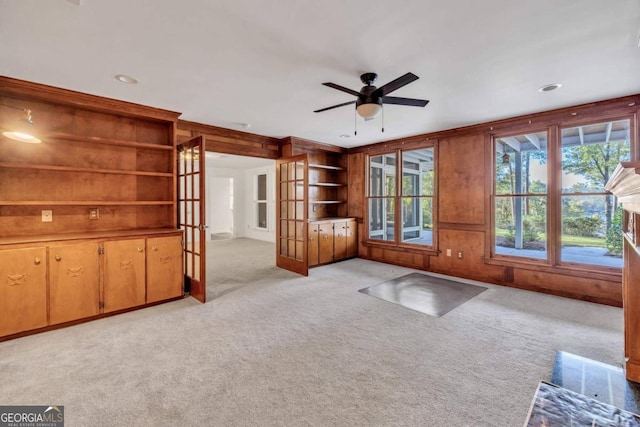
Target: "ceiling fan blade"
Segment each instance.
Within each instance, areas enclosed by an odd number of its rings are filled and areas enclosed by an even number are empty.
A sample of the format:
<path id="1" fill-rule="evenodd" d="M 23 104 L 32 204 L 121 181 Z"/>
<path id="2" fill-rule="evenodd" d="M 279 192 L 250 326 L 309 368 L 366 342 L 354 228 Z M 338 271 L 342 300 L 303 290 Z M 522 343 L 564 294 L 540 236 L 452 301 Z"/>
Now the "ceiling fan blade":
<path id="1" fill-rule="evenodd" d="M 358 96 L 361 94 L 360 93 L 342 86 L 333 83 L 327 82 L 326 83 L 322 83 L 323 85 L 342 91 L 350 94 L 354 96 Z"/>
<path id="2" fill-rule="evenodd" d="M 383 97 L 392 92 L 418 79 L 419 77 L 410 72 L 376 89 L 373 93 L 373 95 Z"/>
<path id="3" fill-rule="evenodd" d="M 322 112 L 328 110 L 344 106 L 352 104 L 355 104 L 356 101 L 354 100 L 355 101 L 351 101 L 335 105 L 317 110 L 313 111 L 316 113 Z"/>
<path id="4" fill-rule="evenodd" d="M 426 106 L 429 102 L 429 100 L 416 99 L 410 98 L 394 97 L 384 96 L 381 101 L 385 104 L 391 104 L 400 105 L 413 106 L 422 107 Z"/>

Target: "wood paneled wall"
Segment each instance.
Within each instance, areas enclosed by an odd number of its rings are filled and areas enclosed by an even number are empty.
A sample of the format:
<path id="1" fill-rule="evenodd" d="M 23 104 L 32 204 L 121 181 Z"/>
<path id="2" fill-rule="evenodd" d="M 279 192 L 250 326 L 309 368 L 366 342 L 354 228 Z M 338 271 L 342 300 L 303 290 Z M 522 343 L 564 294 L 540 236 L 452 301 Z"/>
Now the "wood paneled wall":
<path id="1" fill-rule="evenodd" d="M 187 121 L 179 120 L 177 133 L 178 143 L 180 143 L 197 136 L 201 135 L 205 137 L 207 151 L 246 156 L 272 159 L 276 159 L 280 157 L 280 139 L 228 129 Z"/>
<path id="2" fill-rule="evenodd" d="M 489 257 L 488 249 L 491 245 L 491 198 L 493 174 L 492 164 L 493 150 L 491 140 L 493 134 L 527 129 L 577 125 L 620 117 L 632 117 L 632 130 L 635 142 L 632 148 L 633 157 L 638 158 L 638 131 L 637 118 L 640 112 L 640 94 L 625 97 L 471 126 L 353 148 L 349 152 L 349 216 L 364 218 L 359 227 L 360 244 L 359 253 L 363 258 L 529 290 L 617 306 L 622 305 L 621 273 L 573 268 L 517 262 L 494 262 Z M 413 149 L 433 143 L 437 154 L 437 223 L 434 248 L 422 249 L 367 240 L 366 207 L 366 180 L 368 156 L 398 149 Z M 446 256 L 446 249 L 451 249 L 453 256 Z M 460 250 L 464 254 L 461 260 L 456 255 Z"/>

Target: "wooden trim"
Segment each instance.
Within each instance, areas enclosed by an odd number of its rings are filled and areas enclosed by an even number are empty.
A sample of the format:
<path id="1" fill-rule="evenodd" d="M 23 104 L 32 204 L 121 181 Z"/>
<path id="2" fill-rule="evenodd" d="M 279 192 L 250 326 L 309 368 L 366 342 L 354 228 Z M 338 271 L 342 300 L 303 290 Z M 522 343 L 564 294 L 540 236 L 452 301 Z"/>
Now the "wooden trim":
<path id="1" fill-rule="evenodd" d="M 7 96 L 18 97 L 24 100 L 38 100 L 60 105 L 69 105 L 80 108 L 103 112 L 114 113 L 123 116 L 137 117 L 162 121 L 176 121 L 181 113 L 108 98 L 74 91 L 12 78 L 0 75 L 0 93 Z"/>
<path id="2" fill-rule="evenodd" d="M 491 132 L 511 132 L 517 128 L 547 127 L 561 123 L 565 126 L 571 126 L 575 123 L 586 120 L 598 120 L 598 117 L 627 116 L 637 113 L 640 102 L 640 93 L 628 96 L 546 111 L 472 125 L 427 133 L 406 138 L 400 138 L 357 147 L 349 148 L 349 153 L 365 152 L 370 153 L 376 153 L 380 150 L 392 150 L 396 147 L 400 148 L 403 144 L 411 143 L 417 140 L 441 139 L 478 133 Z"/>
<path id="3" fill-rule="evenodd" d="M 438 223 L 437 226 L 438 229 L 450 229 L 454 230 L 473 231 L 485 232 L 486 227 L 485 224 L 474 224 L 456 223 L 452 223 L 444 222 L 442 223 Z"/>
<path id="4" fill-rule="evenodd" d="M 361 244 L 365 247 L 376 247 L 387 250 L 410 253 L 432 255 L 437 255 L 439 251 L 430 246 L 417 247 L 417 245 L 402 244 L 396 244 L 392 242 L 385 243 L 384 241 L 368 240 L 361 240 Z"/>
<path id="5" fill-rule="evenodd" d="M 328 152 L 341 153 L 346 154 L 348 151 L 348 149 L 341 147 L 325 143 L 290 136 L 279 140 L 280 146 L 284 145 L 289 144 L 296 148 L 297 148 L 326 151 Z M 292 154 L 301 154 L 295 152 Z"/>
<path id="6" fill-rule="evenodd" d="M 539 262 L 523 260 L 514 260 L 512 256 L 510 259 L 500 258 L 484 258 L 483 262 L 489 265 L 493 265 L 516 268 L 525 270 L 542 271 L 547 273 L 558 274 L 569 276 L 578 277 L 590 278 L 615 282 L 622 282 L 622 276 L 621 269 L 610 267 L 602 267 L 599 269 L 592 269 L 590 265 L 571 265 L 553 266 Z"/>
<path id="7" fill-rule="evenodd" d="M 107 231 L 55 234 L 31 236 L 20 236 L 0 238 L 0 248 L 5 245 L 32 245 L 37 244 L 44 245 L 49 242 L 57 242 L 62 241 L 71 242 L 93 240 L 109 240 L 116 239 L 121 240 L 131 238 L 141 238 L 165 236 L 176 235 L 182 235 L 182 231 L 177 229 L 167 228 L 160 229 L 134 229 Z"/>

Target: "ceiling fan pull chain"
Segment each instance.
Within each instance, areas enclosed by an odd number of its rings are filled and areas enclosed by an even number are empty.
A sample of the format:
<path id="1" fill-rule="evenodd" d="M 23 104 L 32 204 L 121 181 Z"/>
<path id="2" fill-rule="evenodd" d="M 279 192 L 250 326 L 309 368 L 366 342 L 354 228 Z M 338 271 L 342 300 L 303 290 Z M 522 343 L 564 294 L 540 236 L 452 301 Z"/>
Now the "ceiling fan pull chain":
<path id="1" fill-rule="evenodd" d="M 384 133 L 384 103 L 381 104 L 381 108 L 382 118 L 381 116 L 382 125 L 381 132 Z"/>
<path id="2" fill-rule="evenodd" d="M 357 108 L 354 108 L 354 136 L 357 136 L 357 116 L 356 111 L 357 113 Z"/>

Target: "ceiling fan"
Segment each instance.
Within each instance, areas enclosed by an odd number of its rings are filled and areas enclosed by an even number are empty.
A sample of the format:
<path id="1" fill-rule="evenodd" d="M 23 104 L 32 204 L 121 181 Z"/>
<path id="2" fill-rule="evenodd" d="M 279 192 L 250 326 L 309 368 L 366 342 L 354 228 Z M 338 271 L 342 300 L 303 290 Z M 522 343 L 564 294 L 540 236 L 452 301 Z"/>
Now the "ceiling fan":
<path id="1" fill-rule="evenodd" d="M 367 120 L 372 119 L 382 111 L 382 104 L 390 104 L 423 107 L 430 101 L 427 100 L 387 96 L 390 93 L 418 79 L 419 77 L 410 72 L 378 88 L 372 84 L 377 80 L 377 74 L 369 72 L 361 75 L 361 81 L 366 85 L 358 92 L 330 82 L 323 83 L 323 85 L 345 92 L 357 97 L 356 100 L 343 103 L 313 111 L 316 113 L 347 105 L 356 104 L 356 110 L 359 115 Z"/>

